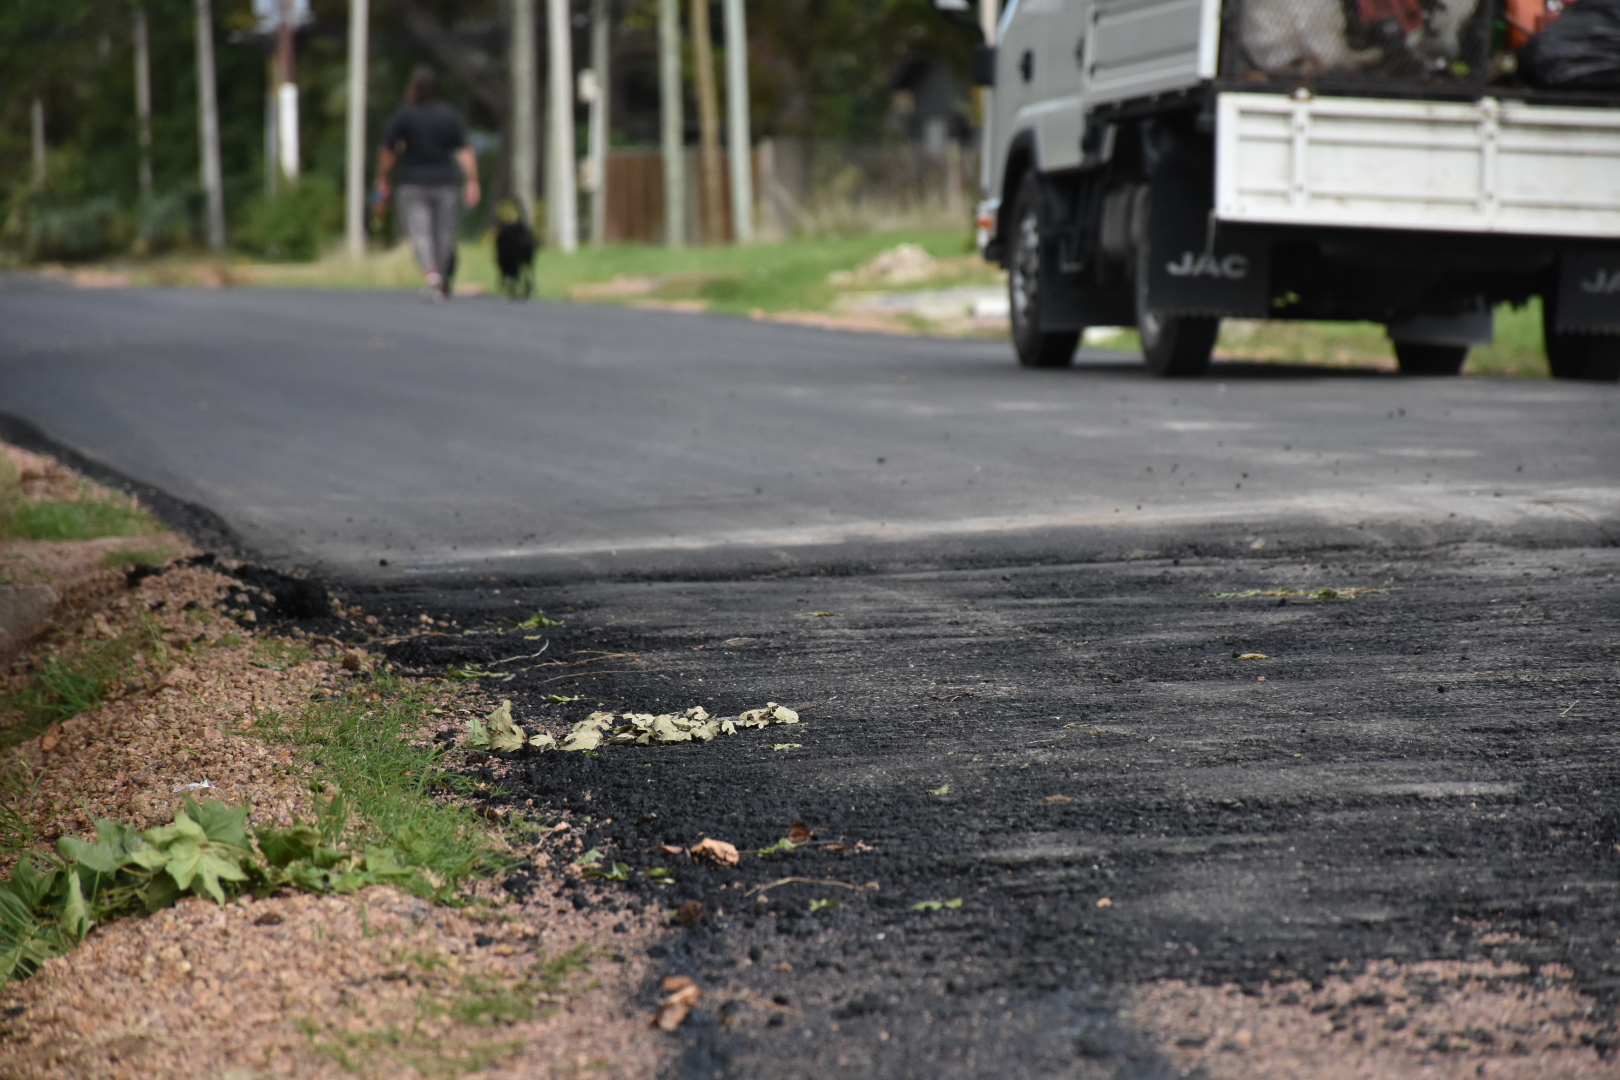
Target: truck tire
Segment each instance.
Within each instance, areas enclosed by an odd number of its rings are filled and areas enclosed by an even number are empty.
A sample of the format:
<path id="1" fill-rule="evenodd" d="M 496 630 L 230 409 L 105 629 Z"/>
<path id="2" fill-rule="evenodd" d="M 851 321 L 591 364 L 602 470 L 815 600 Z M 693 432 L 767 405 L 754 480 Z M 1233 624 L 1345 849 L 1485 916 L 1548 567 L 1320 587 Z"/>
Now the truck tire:
<path id="1" fill-rule="evenodd" d="M 1220 319 L 1216 316 L 1167 316 L 1147 307 L 1147 277 L 1153 255 L 1145 234 L 1136 243 L 1136 332 L 1142 340 L 1142 357 L 1147 363 L 1147 369 L 1161 379 L 1183 379 L 1188 376 L 1200 376 L 1210 369 L 1210 353 L 1215 352 L 1215 340 L 1220 334 Z M 1151 215 L 1153 202 L 1146 202 Z M 1144 226 L 1152 219 L 1145 217 Z"/>
<path id="2" fill-rule="evenodd" d="M 1611 382 L 1620 381 L 1620 338 L 1604 335 L 1556 333 L 1552 330 L 1557 322 L 1557 307 L 1556 290 L 1550 290 L 1543 298 L 1543 338 L 1551 375 L 1555 378 Z"/>
<path id="3" fill-rule="evenodd" d="M 1157 377 L 1189 377 L 1201 375 L 1207 370 L 1220 327 L 1220 318 L 1208 316 L 1165 315 L 1154 311 L 1147 305 L 1147 286 L 1151 255 L 1146 237 L 1138 244 L 1135 288 L 1138 329 L 1147 370 Z"/>
<path id="4" fill-rule="evenodd" d="M 1431 344 L 1395 341 L 1394 348 L 1400 372 L 1405 375 L 1432 376 L 1454 376 L 1460 374 L 1470 348 L 1464 345 Z"/>
<path id="5" fill-rule="evenodd" d="M 1024 176 L 1014 204 L 1008 254 L 1008 286 L 1012 335 L 1019 363 L 1029 368 L 1061 368 L 1071 365 L 1080 335 L 1078 330 L 1044 332 L 1039 326 L 1042 280 L 1041 228 L 1038 183 L 1034 173 Z"/>

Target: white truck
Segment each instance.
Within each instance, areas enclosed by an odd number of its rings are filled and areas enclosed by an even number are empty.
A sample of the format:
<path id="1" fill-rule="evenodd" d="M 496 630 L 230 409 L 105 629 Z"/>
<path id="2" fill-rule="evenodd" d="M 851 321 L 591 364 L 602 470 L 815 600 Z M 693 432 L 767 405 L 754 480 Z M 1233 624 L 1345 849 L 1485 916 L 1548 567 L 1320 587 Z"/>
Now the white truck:
<path id="1" fill-rule="evenodd" d="M 1494 307 L 1542 297 L 1546 351 L 1555 377 L 1620 379 L 1620 92 L 1532 89 L 1515 70 L 1515 45 L 1536 29 L 1515 19 L 1526 0 L 1011 0 L 1000 20 L 995 48 L 981 54 L 978 79 L 992 88 L 977 236 L 982 254 L 1008 268 L 1013 339 L 1022 365 L 1066 366 L 1087 326 L 1135 325 L 1149 370 L 1160 376 L 1197 375 L 1207 367 L 1221 319 L 1364 320 L 1385 324 L 1403 373 L 1456 374 L 1471 346 L 1491 341 Z M 1557 14 L 1559 0 L 1532 0 Z"/>

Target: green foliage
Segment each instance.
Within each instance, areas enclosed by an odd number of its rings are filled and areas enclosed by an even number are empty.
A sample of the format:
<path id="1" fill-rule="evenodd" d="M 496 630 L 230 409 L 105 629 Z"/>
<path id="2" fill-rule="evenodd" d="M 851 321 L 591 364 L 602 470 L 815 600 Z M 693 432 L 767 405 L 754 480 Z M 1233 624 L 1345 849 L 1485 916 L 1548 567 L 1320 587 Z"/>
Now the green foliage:
<path id="1" fill-rule="evenodd" d="M 18 192 L 10 201 L 0 235 L 7 247 L 34 261 L 60 260 L 67 261 L 92 259 L 126 249 L 132 239 L 134 228 L 132 218 L 110 194 L 70 200 L 52 196 L 43 189 L 29 188 Z"/>
<path id="2" fill-rule="evenodd" d="M 550 619 L 541 612 L 537 612 L 522 621 L 509 621 L 513 629 L 539 629 L 549 627 L 555 627 L 564 625 L 564 620 Z"/>
<path id="3" fill-rule="evenodd" d="M 247 887 L 262 892 L 284 886 L 315 893 L 348 893 L 370 884 L 387 883 L 422 893 L 432 888 L 390 848 L 367 844 L 360 853 L 344 845 L 349 822 L 342 794 L 319 804 L 316 824 L 260 829 L 249 839 L 247 806 L 232 808 L 212 799 L 199 805 L 187 795 L 172 824 L 138 832 L 123 823 L 98 819 L 94 841 L 62 837 L 54 860 L 27 853 L 0 888 L 0 983 L 28 976 L 46 959 L 72 949 L 95 926 L 134 911 L 156 912 L 187 894 L 209 897 L 221 904 Z"/>
<path id="4" fill-rule="evenodd" d="M 343 803 L 326 811 L 332 820 L 342 819 L 353 849 L 366 851 L 365 869 L 384 874 L 382 864 L 372 865 L 370 849 L 392 852 L 399 868 L 412 871 L 395 882 L 415 894 L 445 901 L 453 896 L 460 881 L 498 869 L 502 864 L 471 808 L 441 799 L 440 793 L 470 791 L 470 782 L 443 767 L 444 747 L 410 742 L 427 723 L 427 704 L 420 694 L 403 692 L 395 679 L 380 675 L 368 687 L 383 700 L 368 700 L 365 683 L 340 700 L 313 703 L 295 718 L 269 712 L 260 719 L 259 730 L 266 738 L 293 746 L 309 769 L 342 792 Z M 340 833 L 330 831 L 325 842 L 330 847 Z"/>
<path id="5" fill-rule="evenodd" d="M 141 536 L 163 531 L 161 523 L 133 499 L 118 493 L 95 498 L 88 488 L 79 499 L 32 501 L 22 494 L 15 469 L 7 459 L 0 468 L 0 539 L 39 540 L 79 540 L 118 536 Z"/>
<path id="6" fill-rule="evenodd" d="M 117 568 L 138 565 L 162 566 L 175 556 L 175 549 L 164 546 L 123 548 L 107 553 L 103 560 L 104 565 L 111 568 Z"/>
<path id="7" fill-rule="evenodd" d="M 14 746 L 37 735 L 54 723 L 59 723 L 95 707 L 105 700 L 112 687 L 132 677 L 138 655 L 146 654 L 162 662 L 170 655 L 156 620 L 143 614 L 130 629 L 111 641 L 78 640 L 38 662 L 22 687 L 0 697 L 0 715 L 11 713 L 10 721 L 0 732 L 0 747 Z"/>
<path id="8" fill-rule="evenodd" d="M 342 225 L 342 197 L 335 182 L 322 174 L 303 176 L 297 183 L 284 186 L 274 198 L 260 197 L 249 204 L 236 237 L 237 244 L 245 250 L 272 259 L 288 261 L 308 261 L 314 259 L 328 240 L 337 235 Z"/>

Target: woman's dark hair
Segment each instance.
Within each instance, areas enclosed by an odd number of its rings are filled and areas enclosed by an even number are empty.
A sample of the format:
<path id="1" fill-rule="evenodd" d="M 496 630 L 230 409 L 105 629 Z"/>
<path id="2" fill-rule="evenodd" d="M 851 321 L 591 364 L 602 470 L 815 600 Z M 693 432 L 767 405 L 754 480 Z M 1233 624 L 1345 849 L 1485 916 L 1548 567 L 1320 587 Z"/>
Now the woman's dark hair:
<path id="1" fill-rule="evenodd" d="M 412 72 L 407 82 L 406 99 L 410 104 L 421 104 L 435 100 L 438 95 L 438 80 L 435 71 L 427 65 L 419 65 Z"/>

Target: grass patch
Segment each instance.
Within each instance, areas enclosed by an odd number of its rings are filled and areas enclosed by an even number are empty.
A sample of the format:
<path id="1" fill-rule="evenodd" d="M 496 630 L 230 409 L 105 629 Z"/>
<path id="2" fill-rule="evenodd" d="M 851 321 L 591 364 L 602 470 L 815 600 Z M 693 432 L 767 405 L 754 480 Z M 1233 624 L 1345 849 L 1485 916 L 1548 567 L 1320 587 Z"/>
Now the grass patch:
<path id="1" fill-rule="evenodd" d="M 440 796 L 470 793 L 477 785 L 443 767 L 444 748 L 410 742 L 426 724 L 429 705 L 421 691 L 407 690 L 393 676 L 379 674 L 338 700 L 313 703 L 296 717 L 266 712 L 255 727 L 265 739 L 295 747 L 315 782 L 333 785 L 344 795 L 347 808 L 356 818 L 357 841 L 388 847 L 432 885 L 434 900 L 450 900 L 462 880 L 498 871 L 505 863 L 471 809 Z"/>
<path id="2" fill-rule="evenodd" d="M 356 1075 L 398 1077 L 406 1065 L 420 1076 L 453 1077 L 483 1070 L 520 1051 L 521 1041 L 466 1041 L 442 1034 L 444 1020 L 478 1029 L 524 1022 L 553 1015 L 570 997 L 597 987 L 596 981 L 582 984 L 574 976 L 589 970 L 589 947 L 582 943 L 564 953 L 538 961 L 515 984 L 469 975 L 457 979 L 447 973 L 451 970 L 442 954 L 414 954 L 405 961 L 417 967 L 426 986 L 416 1001 L 414 1017 L 406 1027 L 398 1024 L 367 1031 L 330 1027 L 309 1017 L 297 1023 L 313 1048 Z"/>
<path id="3" fill-rule="evenodd" d="M 138 565 L 163 566 L 177 554 L 174 548 L 166 546 L 122 548 L 107 553 L 103 561 L 108 568 L 119 568 Z"/>
<path id="4" fill-rule="evenodd" d="M 542 299 L 565 299 L 575 286 L 624 278 L 660 278 L 655 291 L 628 299 L 702 300 L 714 311 L 735 312 L 825 309 L 840 291 L 826 282 L 832 271 L 852 270 L 878 252 L 903 243 L 917 243 L 937 258 L 950 259 L 938 281 L 905 288 L 922 288 L 972 281 L 997 281 L 997 271 L 976 258 L 960 259 L 973 251 L 971 234 L 958 230 L 908 230 L 849 238 L 793 240 L 744 246 L 693 246 L 677 249 L 635 243 L 584 248 L 570 255 L 545 248 L 536 260 L 536 292 Z M 337 252 L 308 265 L 253 267 L 250 279 L 266 286 L 419 287 L 420 275 L 406 248 L 398 248 L 356 260 Z M 491 242 L 473 242 L 460 245 L 457 281 L 495 291 L 499 281 Z"/>
<path id="5" fill-rule="evenodd" d="M 31 502 L 14 495 L 10 498 L 0 498 L 0 538 L 20 540 L 46 540 L 63 541 L 147 535 L 164 531 L 160 522 L 149 512 L 127 497 L 117 495 L 101 498 Z"/>
<path id="6" fill-rule="evenodd" d="M 1394 352 L 1383 325 L 1373 323 L 1240 320 L 1230 319 L 1223 321 L 1216 354 L 1225 359 L 1273 363 L 1293 363 L 1347 367 L 1375 366 L 1393 368 Z M 1468 374 L 1519 377 L 1549 377 L 1541 335 L 1541 303 L 1534 299 L 1519 309 L 1505 303 L 1495 310 L 1495 343 L 1471 349 L 1465 368 Z M 1109 348 L 1128 348 L 1122 336 L 1120 344 L 1108 343 Z"/>
<path id="7" fill-rule="evenodd" d="M 111 640 L 72 639 L 61 649 L 38 660 L 23 687 L 0 697 L 0 712 L 8 721 L 0 731 L 0 749 L 12 747 L 35 737 L 50 727 L 99 706 L 118 685 L 132 678 L 143 654 L 162 662 L 171 651 L 162 638 L 159 623 L 142 614 L 133 627 Z"/>
<path id="8" fill-rule="evenodd" d="M 278 638 L 268 638 L 260 641 L 256 650 L 258 656 L 253 665 L 275 670 L 286 670 L 314 659 L 314 649 L 306 643 L 300 641 Z"/>

